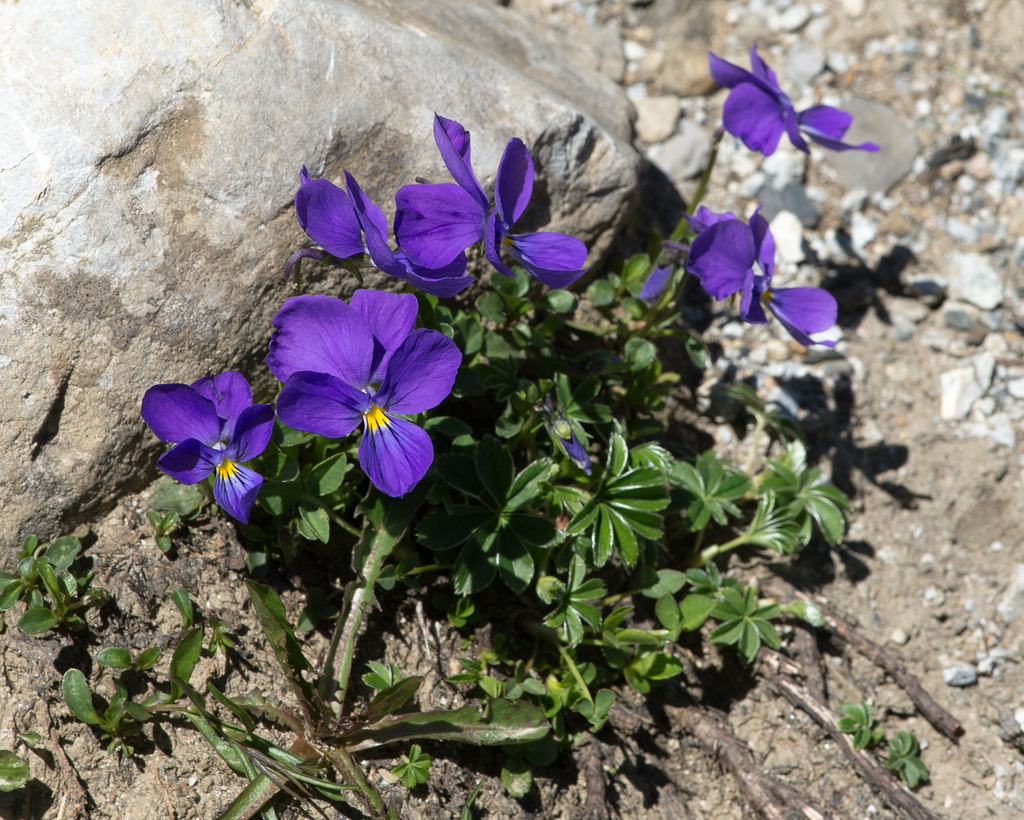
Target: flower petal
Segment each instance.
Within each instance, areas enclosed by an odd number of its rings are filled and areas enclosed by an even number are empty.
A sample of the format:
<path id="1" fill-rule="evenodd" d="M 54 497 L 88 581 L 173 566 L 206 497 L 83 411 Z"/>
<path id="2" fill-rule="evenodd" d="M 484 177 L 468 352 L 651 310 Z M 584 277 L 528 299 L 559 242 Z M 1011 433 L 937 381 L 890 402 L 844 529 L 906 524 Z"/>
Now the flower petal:
<path id="1" fill-rule="evenodd" d="M 365 393 L 328 374 L 304 371 L 292 374 L 284 385 L 277 399 L 277 414 L 281 421 L 292 428 L 332 438 L 344 437 L 358 427 L 363 415 L 370 408 L 370 399 Z"/>
<path id="2" fill-rule="evenodd" d="M 809 335 L 827 330 L 835 324 L 837 316 L 837 303 L 833 295 L 821 288 L 809 287 L 797 287 L 776 289 L 769 291 L 764 301 L 767 307 L 797 341 L 806 346 L 820 344 L 831 347 L 835 345 L 834 341 L 814 341 Z"/>
<path id="3" fill-rule="evenodd" d="M 395 197 L 397 208 L 394 225 L 398 245 L 413 263 L 430 268 L 440 268 L 449 264 L 468 247 L 483 238 L 488 209 L 461 187 L 451 183 L 406 185 L 399 189 Z"/>
<path id="4" fill-rule="evenodd" d="M 499 217 L 496 210 L 490 214 L 486 226 L 484 248 L 485 257 L 499 273 L 511 277 L 516 276 L 511 268 L 502 260 L 500 251 L 504 240 L 508 233 L 508 226 Z"/>
<path id="5" fill-rule="evenodd" d="M 232 438 L 224 452 L 225 457 L 238 462 L 248 461 L 262 454 L 268 444 L 273 431 L 274 407 L 270 404 L 256 404 L 243 410 L 237 420 Z"/>
<path id="6" fill-rule="evenodd" d="M 751 83 L 745 83 L 735 87 L 730 93 L 723 107 L 723 125 L 728 132 L 741 139 L 750 150 L 759 151 L 768 156 L 774 152 L 785 129 L 785 107 L 778 97 L 767 92 L 759 86 Z"/>
<path id="7" fill-rule="evenodd" d="M 485 211 L 489 209 L 489 201 L 481 185 L 472 171 L 470 153 L 470 134 L 459 122 L 439 116 L 435 112 L 434 127 L 434 138 L 446 167 L 459 186 L 473 197 Z"/>
<path id="8" fill-rule="evenodd" d="M 417 299 L 413 294 L 363 289 L 355 291 L 350 301 L 351 306 L 367 321 L 374 338 L 374 352 L 369 383 L 378 384 L 382 381 L 391 356 L 412 330 L 415 324 L 418 307 Z"/>
<path id="9" fill-rule="evenodd" d="M 761 206 L 758 206 L 748 223 L 752 233 L 758 261 L 764 273 L 766 286 L 773 276 L 776 248 L 773 236 L 770 231 L 769 223 L 759 212 Z"/>
<path id="10" fill-rule="evenodd" d="M 332 374 L 347 384 L 360 389 L 368 384 L 372 373 L 374 342 L 372 333 L 366 319 L 350 306 L 339 299 L 324 295 L 303 295 L 287 299 L 273 319 L 274 330 L 270 343 L 270 350 L 266 362 L 269 369 L 282 383 L 297 371 L 312 371 Z"/>
<path id="11" fill-rule="evenodd" d="M 718 222 L 699 234 L 692 243 L 687 268 L 700 279 L 703 289 L 715 299 L 724 299 L 742 289 L 752 275 L 751 269 L 755 259 L 753 235 L 749 227 L 738 219 Z"/>
<path id="12" fill-rule="evenodd" d="M 400 276 L 405 269 L 395 258 L 395 254 L 389 246 L 387 220 L 382 210 L 371 201 L 358 184 L 354 177 L 347 170 L 345 174 L 347 190 L 365 237 L 365 248 L 375 266 L 391 275 Z"/>
<path id="13" fill-rule="evenodd" d="M 867 142 L 856 145 L 841 142 L 852 121 L 852 116 L 847 112 L 827 105 L 818 105 L 807 109 L 798 115 L 799 126 L 813 141 L 829 149 L 838 151 L 857 150 L 878 151 L 879 147 L 875 143 Z"/>
<path id="14" fill-rule="evenodd" d="M 507 145 L 498 166 L 495 187 L 495 203 L 498 214 L 506 224 L 513 225 L 525 210 L 531 197 L 534 178 L 534 167 L 532 158 L 524 143 L 519 138 L 512 138 Z"/>
<path id="15" fill-rule="evenodd" d="M 455 342 L 437 330 L 419 329 L 412 332 L 393 355 L 383 383 L 372 401 L 389 412 L 404 414 L 420 413 L 435 406 L 449 396 L 463 356 Z"/>
<path id="16" fill-rule="evenodd" d="M 694 215 L 684 214 L 689 225 L 694 232 L 699 233 L 712 225 L 722 221 L 733 220 L 738 220 L 739 218 L 734 212 L 728 211 L 720 213 L 712 211 L 704 205 L 700 205 Z"/>
<path id="17" fill-rule="evenodd" d="M 586 245 L 576 237 L 554 232 L 538 232 L 508 236 L 503 244 L 514 258 L 532 275 L 551 288 L 564 288 L 586 273 L 586 269 L 580 267 L 585 263 L 587 255 Z"/>
<path id="18" fill-rule="evenodd" d="M 221 508 L 242 523 L 248 523 L 249 517 L 263 480 L 259 474 L 244 466 L 231 462 L 225 462 L 217 471 L 214 480 L 213 491 L 214 499 Z"/>
<path id="19" fill-rule="evenodd" d="M 364 252 L 360 225 L 351 202 L 343 190 L 326 179 L 309 180 L 308 175 L 301 185 L 295 197 L 296 216 L 301 227 L 315 242 L 336 257 L 345 258 Z"/>
<path id="20" fill-rule="evenodd" d="M 208 477 L 223 459 L 222 452 L 209 447 L 195 439 L 188 439 L 172 448 L 160 456 L 157 465 L 160 470 L 183 484 L 192 485 Z"/>
<path id="21" fill-rule="evenodd" d="M 183 384 L 163 384 L 149 388 L 142 399 L 141 416 L 161 441 L 177 444 L 191 438 L 210 445 L 217 443 L 221 435 L 222 422 L 218 416 L 214 402 L 203 396 L 191 387 Z"/>
<path id="22" fill-rule="evenodd" d="M 425 292 L 443 298 L 448 298 L 463 290 L 475 281 L 474 277 L 466 275 L 467 261 L 465 254 L 460 254 L 449 265 L 439 268 L 425 268 L 411 263 L 400 250 L 395 257 L 404 265 L 405 270 L 399 277 Z"/>
<path id="23" fill-rule="evenodd" d="M 733 88 L 741 84 L 754 82 L 756 78 L 747 70 L 723 59 L 712 53 L 709 53 L 709 68 L 712 77 L 717 84 L 724 88 Z"/>
<path id="24" fill-rule="evenodd" d="M 665 265 L 654 268 L 648 276 L 641 289 L 639 297 L 648 302 L 655 302 L 664 290 L 672 271 L 672 265 Z"/>
<path id="25" fill-rule="evenodd" d="M 233 434 L 236 420 L 241 412 L 252 404 L 252 396 L 249 384 L 243 375 L 235 371 L 228 371 L 216 376 L 207 376 L 192 383 L 191 388 L 214 403 L 217 414 L 224 422 L 221 432 L 223 439 L 230 439 Z"/>
<path id="26" fill-rule="evenodd" d="M 383 418 L 380 423 L 368 423 L 359 448 L 360 465 L 375 487 L 384 494 L 394 497 L 399 497 L 405 494 L 423 478 L 433 460 L 433 447 L 429 435 L 423 430 L 411 422 L 382 414 Z"/>
<path id="27" fill-rule="evenodd" d="M 757 47 L 755 42 L 750 49 L 751 74 L 768 89 L 782 93 L 775 74 L 757 52 Z"/>

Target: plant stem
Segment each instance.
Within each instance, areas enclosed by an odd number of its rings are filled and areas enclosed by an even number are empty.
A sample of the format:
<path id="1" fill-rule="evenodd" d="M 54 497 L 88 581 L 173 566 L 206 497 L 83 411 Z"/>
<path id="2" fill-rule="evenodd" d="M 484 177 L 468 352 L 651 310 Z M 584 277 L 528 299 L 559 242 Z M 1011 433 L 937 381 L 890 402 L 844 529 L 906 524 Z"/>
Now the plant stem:
<path id="1" fill-rule="evenodd" d="M 691 562 L 692 566 L 701 567 L 707 564 L 717 557 L 748 542 L 746 534 L 744 534 L 723 544 L 716 544 L 708 547 L 696 554 L 695 560 Z"/>

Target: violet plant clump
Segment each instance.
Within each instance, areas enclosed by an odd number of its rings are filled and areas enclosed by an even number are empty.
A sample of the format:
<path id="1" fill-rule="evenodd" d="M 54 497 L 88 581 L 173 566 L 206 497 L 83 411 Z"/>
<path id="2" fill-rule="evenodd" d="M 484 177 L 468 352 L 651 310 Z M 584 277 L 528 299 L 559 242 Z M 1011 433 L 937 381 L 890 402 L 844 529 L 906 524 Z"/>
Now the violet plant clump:
<path id="1" fill-rule="evenodd" d="M 310 548 L 352 580 L 309 589 L 300 621 L 304 632 L 337 618 L 329 655 L 316 673 L 274 590 L 249 580 L 250 598 L 295 699 L 293 706 L 208 690 L 233 716 L 218 719 L 188 680 L 202 651 L 204 625 L 186 622 L 171 664 L 171 686 L 143 701 L 120 704 L 137 724 L 174 712 L 186 715 L 232 767 L 251 781 L 224 816 L 249 817 L 281 789 L 301 798 L 340 801 L 375 819 L 394 814 L 357 759 L 362 750 L 387 742 L 456 741 L 507 745 L 503 781 L 517 795 L 530 788 L 531 768 L 601 729 L 624 686 L 645 694 L 682 671 L 676 645 L 699 643 L 702 625 L 714 622 L 707 638 L 752 663 L 762 645 L 780 646 L 779 619 L 817 619 L 813 606 L 761 599 L 756 588 L 717 568 L 734 549 L 793 554 L 813 542 L 837 544 L 845 531 L 846 496 L 825 481 L 793 421 L 771 411 L 747 383 L 725 388 L 755 422 L 746 465 L 734 465 L 714 450 L 695 455 L 667 431 L 684 364 L 671 369 L 664 351 L 680 348 L 699 369 L 709 352 L 681 311 L 690 277 L 715 299 L 737 297 L 739 317 L 756 325 L 772 316 L 802 345 L 833 345 L 821 335 L 838 319 L 836 299 L 822 288 L 777 286 L 774 237 L 757 207 L 747 220 L 702 205 L 717 153 L 713 150 L 696 194 L 672 234 L 602 274 L 592 270 L 585 292 L 567 289 L 588 273 L 586 244 L 564 232 L 516 232 L 532 196 L 536 171 L 526 140 L 510 137 L 495 172 L 493 199 L 472 169 L 469 131 L 456 120 L 434 115 L 433 137 L 453 182 L 412 182 L 396 191 L 393 241 L 384 215 L 346 170 L 343 187 L 301 169 L 295 203 L 298 225 L 313 244 L 294 252 L 285 267 L 297 289 L 275 314 L 265 364 L 281 386 L 272 402 L 254 405 L 247 381 L 232 371 L 191 384 L 156 385 L 143 397 L 142 416 L 160 440 L 172 445 L 157 465 L 186 485 L 210 479 L 217 505 L 239 521 L 253 576 Z M 357 653 L 360 629 L 372 603 L 388 612 L 410 594 L 468 636 L 459 671 L 449 678 L 472 702 L 445 715 L 443 732 L 422 715 L 400 713 L 423 681 Z M 805 136 L 829 148 L 874 148 L 841 144 L 850 119 L 824 106 L 798 113 L 754 50 L 752 73 L 711 56 L 712 75 L 731 90 L 724 126 L 755 150 L 774 151 L 782 134 L 807 151 Z M 341 265 L 362 284 L 349 298 L 303 291 L 302 265 Z M 413 787 L 428 776 L 428 757 L 409 745 L 398 771 Z M 268 718 L 297 736 L 295 752 L 258 734 L 256 717 Z M 372 267 L 402 281 L 403 293 L 369 289 L 360 274 Z M 467 269 L 467 252 L 475 246 L 492 268 L 487 277 Z M 89 716 L 83 682 L 73 676 L 65 692 Z M 484 620 L 490 644 L 468 639 Z"/>

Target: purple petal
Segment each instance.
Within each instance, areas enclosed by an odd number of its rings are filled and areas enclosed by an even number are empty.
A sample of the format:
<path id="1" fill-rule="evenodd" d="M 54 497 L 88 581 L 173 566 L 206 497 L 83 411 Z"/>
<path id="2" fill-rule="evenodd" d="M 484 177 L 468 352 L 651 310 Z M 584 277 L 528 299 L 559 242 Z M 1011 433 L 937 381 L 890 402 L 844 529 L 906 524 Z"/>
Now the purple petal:
<path id="1" fill-rule="evenodd" d="M 357 311 L 339 299 L 324 295 L 304 295 L 287 299 L 273 319 L 275 329 L 270 342 L 270 351 L 266 360 L 269 369 L 282 383 L 297 371 L 312 371 L 332 374 L 348 384 L 358 388 L 366 387 L 372 375 L 374 340 L 368 323 Z"/>
<path id="2" fill-rule="evenodd" d="M 852 122 L 852 117 L 849 113 L 830 106 L 820 105 L 806 109 L 798 115 L 799 125 L 811 139 L 822 146 L 836 151 L 857 150 L 878 151 L 879 147 L 875 143 L 867 142 L 856 145 L 844 143 L 842 139 Z"/>
<path id="3" fill-rule="evenodd" d="M 450 264 L 460 253 L 483 237 L 488 209 L 462 188 L 452 183 L 425 185 L 407 185 L 400 188 L 395 197 L 397 208 L 394 225 L 398 244 L 412 262 L 423 267 L 440 268 Z"/>
<path id="4" fill-rule="evenodd" d="M 733 220 L 738 220 L 739 218 L 734 212 L 730 211 L 720 213 L 712 211 L 704 205 L 700 205 L 694 215 L 684 214 L 690 227 L 694 232 L 699 233 L 712 225 L 722 221 Z"/>
<path id="5" fill-rule="evenodd" d="M 592 472 L 592 463 L 587 451 L 582 444 L 574 431 L 568 439 L 559 437 L 559 440 L 563 447 L 568 457 L 582 470 L 589 476 Z"/>
<path id="6" fill-rule="evenodd" d="M 400 277 L 424 292 L 443 298 L 448 298 L 463 290 L 475 281 L 474 277 L 466 275 L 467 259 L 465 254 L 461 254 L 450 264 L 441 268 L 426 268 L 412 264 L 400 250 L 395 257 L 406 267 Z"/>
<path id="7" fill-rule="evenodd" d="M 191 385 L 192 389 L 213 402 L 218 416 L 225 422 L 221 434 L 223 438 L 230 439 L 233 433 L 236 419 L 243 410 L 252 405 L 252 396 L 250 387 L 244 376 L 236 371 L 228 371 L 216 376 L 208 376 L 198 380 Z"/>
<path id="8" fill-rule="evenodd" d="M 648 276 L 640 292 L 639 297 L 644 300 L 650 302 L 655 302 L 664 290 L 672 271 L 672 265 L 667 265 L 654 268 Z"/>
<path id="9" fill-rule="evenodd" d="M 363 415 L 370 408 L 370 399 L 366 394 L 328 374 L 305 371 L 292 374 L 282 389 L 277 400 L 277 415 L 283 423 L 295 429 L 313 433 L 331 438 L 342 438 L 358 427 Z"/>
<path id="10" fill-rule="evenodd" d="M 208 446 L 195 439 L 188 439 L 162 454 L 157 463 L 158 468 L 165 473 L 183 484 L 189 485 L 197 483 L 208 477 L 223 459 L 223 453 Z"/>
<path id="11" fill-rule="evenodd" d="M 809 155 L 809 146 L 800 131 L 799 120 L 797 115 L 794 109 L 790 108 L 785 111 L 785 130 L 790 139 L 791 143 L 799 150 Z"/>
<path id="12" fill-rule="evenodd" d="M 242 523 L 248 523 L 251 510 L 259 491 L 263 478 L 253 470 L 230 461 L 225 461 L 217 470 L 214 481 L 213 490 L 214 499 L 221 508 Z"/>
<path id="13" fill-rule="evenodd" d="M 326 179 L 304 181 L 295 196 L 296 216 L 301 227 L 315 242 L 336 257 L 345 258 L 364 252 L 360 226 L 351 202 L 343 190 Z"/>
<path id="14" fill-rule="evenodd" d="M 217 443 L 221 436 L 222 423 L 217 413 L 214 403 L 201 395 L 192 388 L 183 384 L 163 384 L 149 388 L 143 398 L 141 408 L 141 416 L 161 441 L 176 444 L 192 438 L 210 445 Z"/>
<path id="15" fill-rule="evenodd" d="M 484 251 L 487 259 L 498 272 L 506 276 L 514 277 L 515 273 L 501 258 L 501 248 L 508 234 L 508 226 L 499 217 L 496 210 L 490 216 L 486 225 Z"/>
<path id="16" fill-rule="evenodd" d="M 835 324 L 837 316 L 837 302 L 832 294 L 820 288 L 808 287 L 773 289 L 765 294 L 764 302 L 769 309 L 797 341 L 806 346 L 820 344 L 830 347 L 835 345 L 834 341 L 817 342 L 809 337 L 809 334 L 824 332 Z"/>
<path id="17" fill-rule="evenodd" d="M 243 410 L 237 420 L 232 438 L 225 450 L 225 457 L 233 461 L 244 462 L 257 457 L 264 451 L 270 439 L 273 430 L 274 408 L 272 404 L 256 404 Z"/>
<path id="18" fill-rule="evenodd" d="M 497 211 L 503 222 L 512 226 L 525 210 L 531 197 L 534 177 L 534 168 L 532 158 L 524 143 L 517 138 L 513 138 L 508 143 L 498 166 L 495 189 L 495 202 Z"/>
<path id="19" fill-rule="evenodd" d="M 724 220 L 713 225 L 698 235 L 692 244 L 687 266 L 690 271 L 699 278 L 705 291 L 715 299 L 724 299 L 740 290 L 752 275 L 751 269 L 755 259 L 755 251 L 753 235 L 749 227 L 740 220 Z"/>
<path id="20" fill-rule="evenodd" d="M 733 88 L 741 84 L 755 82 L 756 78 L 748 71 L 719 57 L 713 53 L 709 53 L 709 65 L 711 76 L 718 85 L 724 88 Z"/>
<path id="21" fill-rule="evenodd" d="M 741 139 L 750 150 L 759 151 L 768 156 L 775 152 L 786 125 L 785 108 L 778 98 L 752 83 L 744 83 L 734 88 L 730 93 L 723 108 L 723 125 L 728 132 Z"/>
<path id="22" fill-rule="evenodd" d="M 784 96 L 775 74 L 763 59 L 758 55 L 756 43 L 751 46 L 750 54 L 751 70 L 752 75 L 766 87 L 766 90 L 770 89 Z M 787 103 L 790 98 L 786 97 Z"/>
<path id="23" fill-rule="evenodd" d="M 586 245 L 576 237 L 554 232 L 538 232 L 518 235 L 509 235 L 504 243 L 513 257 L 531 274 L 549 287 L 557 289 L 566 287 L 587 272 L 581 266 L 585 263 L 587 254 Z"/>
<path id="24" fill-rule="evenodd" d="M 774 273 L 774 265 L 776 248 L 773 236 L 770 231 L 769 222 L 759 213 L 760 205 L 749 220 L 749 226 L 751 230 L 757 255 L 757 259 L 764 273 L 766 283 L 771 280 Z"/>
<path id="25" fill-rule="evenodd" d="M 764 275 L 756 275 L 751 268 L 740 292 L 741 293 L 739 311 L 742 321 L 753 324 L 768 324 L 768 319 L 762 304 L 761 295 L 766 289 L 768 280 Z"/>
<path id="26" fill-rule="evenodd" d="M 456 182 L 486 211 L 489 207 L 489 201 L 483 189 L 472 170 L 470 158 L 470 134 L 459 122 L 441 117 L 435 113 L 434 128 L 435 140 L 445 165 Z"/>
<path id="27" fill-rule="evenodd" d="M 374 351 L 370 377 L 367 383 L 381 383 L 392 355 L 414 328 L 418 307 L 415 295 L 363 289 L 355 291 L 350 301 L 351 306 L 367 321 L 374 338 Z"/>
<path id="28" fill-rule="evenodd" d="M 385 378 L 378 392 L 373 398 L 374 403 L 390 412 L 404 414 L 420 413 L 437 405 L 450 394 L 463 355 L 455 342 L 436 330 L 420 329 L 411 333 L 394 353 Z"/>
<path id="29" fill-rule="evenodd" d="M 359 446 L 359 459 L 362 468 L 376 488 L 384 494 L 394 497 L 402 496 L 415 486 L 427 472 L 433 459 L 433 449 L 429 434 L 409 421 L 391 418 L 379 410 L 372 419 L 368 418 L 365 432 Z"/>
<path id="30" fill-rule="evenodd" d="M 386 217 L 381 209 L 373 203 L 361 188 L 355 179 L 349 172 L 345 170 L 346 188 L 358 220 L 364 233 L 374 232 L 383 237 L 386 244 L 388 230 Z"/>

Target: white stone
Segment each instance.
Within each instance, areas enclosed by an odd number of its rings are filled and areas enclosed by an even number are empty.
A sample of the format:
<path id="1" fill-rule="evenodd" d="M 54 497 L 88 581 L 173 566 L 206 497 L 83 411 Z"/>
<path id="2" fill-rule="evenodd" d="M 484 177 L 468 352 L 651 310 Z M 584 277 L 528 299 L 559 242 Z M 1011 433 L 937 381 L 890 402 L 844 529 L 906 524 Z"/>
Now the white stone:
<path id="1" fill-rule="evenodd" d="M 943 372 L 940 377 L 941 389 L 940 417 L 944 420 L 959 420 L 967 417 L 974 402 L 983 394 L 976 377 L 974 367 L 962 367 Z"/>
<path id="2" fill-rule="evenodd" d="M 798 217 L 791 212 L 782 210 L 770 221 L 770 229 L 775 241 L 777 253 L 782 261 L 795 264 L 802 262 L 807 258 L 803 248 L 803 227 Z"/>
<path id="3" fill-rule="evenodd" d="M 851 217 L 851 240 L 853 247 L 859 251 L 863 251 L 876 237 L 877 233 L 877 228 L 874 222 L 870 218 L 859 212 L 854 212 Z"/>
<path id="4" fill-rule="evenodd" d="M 992 265 L 988 257 L 982 254 L 956 252 L 951 255 L 949 263 L 950 267 L 951 293 L 954 297 L 970 303 L 984 310 L 993 310 L 1002 303 L 1004 296 L 1004 285 L 1001 277 Z"/>
<path id="5" fill-rule="evenodd" d="M 780 191 L 794 182 L 802 182 L 806 171 L 807 161 L 807 155 L 791 146 L 787 142 L 783 142 L 772 155 L 765 158 L 761 165 L 761 170 L 771 178 L 772 187 Z"/>
<path id="6" fill-rule="evenodd" d="M 1008 623 L 1012 622 L 1024 615 L 1024 564 L 1017 564 L 1014 569 L 1014 574 L 1007 588 L 1000 598 L 997 607 L 997 613 Z"/>
<path id="7" fill-rule="evenodd" d="M 977 682 L 977 673 L 975 669 L 972 665 L 962 663 L 943 669 L 943 679 L 948 686 L 961 688 L 973 685 Z"/>

